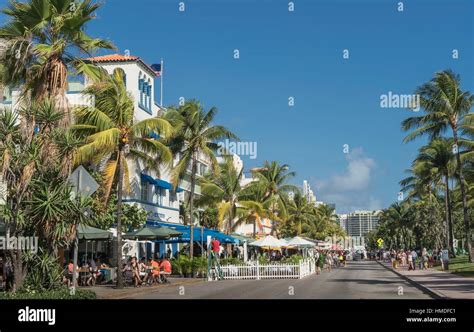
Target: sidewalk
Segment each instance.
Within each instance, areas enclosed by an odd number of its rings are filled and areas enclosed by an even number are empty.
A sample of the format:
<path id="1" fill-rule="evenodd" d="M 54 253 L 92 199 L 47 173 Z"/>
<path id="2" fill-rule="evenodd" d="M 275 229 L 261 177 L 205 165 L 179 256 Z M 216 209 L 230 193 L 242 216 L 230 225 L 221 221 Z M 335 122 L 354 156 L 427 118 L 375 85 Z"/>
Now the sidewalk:
<path id="1" fill-rule="evenodd" d="M 154 292 L 158 291 L 163 288 L 176 287 L 202 282 L 205 280 L 201 278 L 167 278 L 171 283 L 149 286 L 137 287 L 126 287 L 122 289 L 116 289 L 114 285 L 98 285 L 98 286 L 82 288 L 85 289 L 90 290 L 96 293 L 98 299 L 124 299 L 132 297 L 135 295 L 150 292 Z"/>
<path id="2" fill-rule="evenodd" d="M 427 291 L 435 295 L 436 297 L 446 299 L 474 299 L 474 278 L 469 278 L 457 276 L 448 272 L 438 271 L 434 269 L 409 271 L 408 272 L 407 267 L 398 267 L 398 269 L 393 269 L 390 263 L 377 261 L 380 264 L 402 277 L 408 279 Z"/>

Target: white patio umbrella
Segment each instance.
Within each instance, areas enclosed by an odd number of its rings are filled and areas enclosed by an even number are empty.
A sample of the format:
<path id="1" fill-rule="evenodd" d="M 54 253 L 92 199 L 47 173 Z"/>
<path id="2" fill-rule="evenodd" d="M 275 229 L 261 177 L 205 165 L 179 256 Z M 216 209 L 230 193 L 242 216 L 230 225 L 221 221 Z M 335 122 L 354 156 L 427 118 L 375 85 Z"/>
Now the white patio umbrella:
<path id="1" fill-rule="evenodd" d="M 251 246 L 263 247 L 274 248 L 279 248 L 287 246 L 287 243 L 284 241 L 276 238 L 270 235 L 258 240 L 248 244 Z"/>
<path id="2" fill-rule="evenodd" d="M 315 243 L 308 241 L 298 236 L 296 236 L 288 241 L 288 245 L 290 246 L 303 247 L 314 247 L 315 245 Z"/>

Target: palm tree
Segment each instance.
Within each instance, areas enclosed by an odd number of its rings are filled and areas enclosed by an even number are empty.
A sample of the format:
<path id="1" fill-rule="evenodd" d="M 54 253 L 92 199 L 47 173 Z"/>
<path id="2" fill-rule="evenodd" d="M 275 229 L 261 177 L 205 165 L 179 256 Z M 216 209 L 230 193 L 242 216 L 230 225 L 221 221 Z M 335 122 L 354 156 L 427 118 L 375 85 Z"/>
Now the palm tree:
<path id="1" fill-rule="evenodd" d="M 452 218 L 452 211 L 449 184 L 449 179 L 452 173 L 451 169 L 455 158 L 452 152 L 452 147 L 453 143 L 451 139 L 433 139 L 428 145 L 421 148 L 418 156 L 415 161 L 417 162 L 424 163 L 427 168 L 431 170 L 440 177 L 444 177 L 445 185 L 445 205 L 446 211 L 447 233 L 447 238 L 450 250 L 455 256 L 455 251 L 453 242 L 454 238 L 454 228 Z"/>
<path id="2" fill-rule="evenodd" d="M 474 258 L 471 253 L 472 243 L 467 201 L 465 185 L 459 148 L 459 134 L 460 126 L 465 115 L 469 113 L 474 100 L 474 96 L 466 91 L 462 91 L 460 87 L 460 77 L 449 70 L 436 73 L 434 78 L 417 89 L 416 93 L 420 96 L 420 103 L 426 114 L 420 116 L 407 118 L 402 123 L 402 128 L 406 131 L 416 128 L 404 138 L 404 143 L 423 135 L 428 135 L 430 139 L 437 138 L 449 128 L 451 129 L 453 135 L 454 147 L 457 164 L 457 175 L 462 197 L 463 207 L 464 230 L 466 239 L 470 262 L 474 262 Z"/>
<path id="3" fill-rule="evenodd" d="M 263 209 L 259 203 L 251 200 L 247 200 L 242 197 L 245 195 L 244 189 L 241 185 L 243 174 L 243 169 L 237 170 L 234 165 L 233 159 L 227 157 L 220 165 L 220 171 L 217 177 L 210 173 L 199 181 L 201 188 L 201 197 L 196 201 L 197 205 L 215 205 L 217 209 L 218 228 L 222 228 L 225 221 L 224 229 L 226 234 L 230 234 L 244 219 L 241 217 L 246 217 L 249 211 L 259 211 Z"/>
<path id="4" fill-rule="evenodd" d="M 402 238 L 400 242 L 404 245 L 404 249 L 409 249 L 411 243 L 409 234 L 408 230 L 411 225 L 411 219 L 409 207 L 409 203 L 405 201 L 406 202 L 392 204 L 389 208 L 384 211 L 384 218 L 393 222 L 397 229 L 400 233 L 401 237 Z"/>
<path id="5" fill-rule="evenodd" d="M 408 195 L 405 199 L 404 202 L 413 206 L 418 202 L 423 206 L 429 206 L 429 215 L 428 219 L 436 225 L 438 212 L 437 206 L 439 205 L 437 194 L 439 186 L 443 182 L 442 175 L 427 162 L 419 160 L 414 160 L 411 168 L 404 172 L 411 174 L 399 182 L 402 192 L 408 191 Z M 446 205 L 445 208 L 445 217 L 443 227 L 444 246 L 449 249 L 449 229 Z M 437 244 L 436 248 L 441 248 Z M 446 194 L 445 196 L 445 204 L 446 202 Z"/>
<path id="6" fill-rule="evenodd" d="M 0 37 L 6 45 L 0 61 L 3 65 L 0 81 L 3 85 L 15 87 L 22 85 L 26 96 L 34 100 L 39 100 L 45 97 L 51 98 L 63 113 L 63 123 L 67 124 L 71 119 L 66 97 L 68 71 L 72 70 L 79 74 L 85 74 L 92 78 L 97 77 L 98 71 L 96 67 L 83 61 L 79 58 L 80 54 L 89 54 L 100 48 L 113 49 L 112 44 L 104 40 L 91 37 L 84 32 L 88 22 L 94 19 L 96 10 L 101 6 L 90 0 L 86 0 L 79 2 L 72 0 L 29 0 L 23 3 L 13 0 L 1 11 L 9 18 L 0 29 Z"/>
<path id="7" fill-rule="evenodd" d="M 289 171 L 289 167 L 286 163 L 281 165 L 276 161 L 265 161 L 263 167 L 254 170 L 253 175 L 256 180 L 257 180 L 256 185 L 261 186 L 264 193 L 264 200 L 269 206 L 269 214 L 273 221 L 273 226 L 272 233 L 276 233 L 276 222 L 284 220 L 287 214 L 287 198 L 289 192 L 297 192 L 298 188 L 293 185 L 287 184 L 287 181 L 294 177 L 297 173 Z"/>
<path id="8" fill-rule="evenodd" d="M 35 225 L 36 233 L 42 235 L 54 257 L 58 257 L 58 249 L 67 246 L 72 243 L 76 236 L 77 225 L 80 223 L 86 224 L 90 222 L 85 213 L 92 204 L 90 197 L 80 197 L 76 200 L 70 200 L 72 187 L 66 182 L 58 183 L 45 180 L 38 180 L 33 183 L 32 198 L 28 203 L 29 207 L 29 217 Z"/>
<path id="9" fill-rule="evenodd" d="M 288 211 L 288 215 L 285 222 L 295 225 L 296 235 L 300 236 L 302 233 L 303 224 L 309 224 L 312 218 L 315 218 L 314 210 L 310 204 L 309 206 L 307 199 L 301 194 L 298 190 L 294 195 L 293 199 L 289 199 Z"/>
<path id="10" fill-rule="evenodd" d="M 175 134 L 168 139 L 167 142 L 173 153 L 179 153 L 180 159 L 172 171 L 171 178 L 172 183 L 176 187 L 179 181 L 184 177 L 187 172 L 190 172 L 190 193 L 188 198 L 187 207 L 189 215 L 190 233 L 190 257 L 193 258 L 193 246 L 194 240 L 193 236 L 194 222 L 194 200 L 198 162 L 198 158 L 206 158 L 210 163 L 212 173 L 217 177 L 219 173 L 218 163 L 215 155 L 220 146 L 215 141 L 225 138 L 232 139 L 237 139 L 237 137 L 225 127 L 218 125 L 211 125 L 217 113 L 217 109 L 213 106 L 207 113 L 198 101 L 192 100 L 176 109 L 171 109 L 166 113 L 166 118 L 177 127 Z"/>
<path id="11" fill-rule="evenodd" d="M 79 164 L 92 162 L 96 164 L 101 163 L 106 163 L 104 169 L 104 183 L 105 189 L 104 200 L 108 200 L 113 185 L 117 186 L 117 263 L 120 267 L 121 256 L 122 202 L 123 193 L 129 191 L 129 173 L 127 160 L 133 160 L 140 161 L 146 169 L 154 171 L 159 175 L 161 165 L 169 165 L 172 160 L 172 155 L 168 147 L 159 139 L 151 138 L 156 134 L 166 137 L 172 135 L 172 127 L 165 119 L 157 117 L 147 119 L 134 123 L 134 104 L 131 96 L 126 89 L 123 70 L 117 68 L 112 75 L 106 75 L 102 82 L 93 84 L 86 89 L 83 93 L 95 96 L 95 107 L 80 107 L 76 113 L 76 124 L 72 128 L 86 135 L 85 142 L 77 151 L 74 163 Z M 117 287 L 123 287 L 122 275 L 118 272 Z"/>
<path id="12" fill-rule="evenodd" d="M 13 236 L 23 235 L 28 226 L 28 219 L 25 215 L 24 207 L 25 203 L 31 195 L 30 184 L 36 171 L 41 166 L 39 161 L 40 151 L 40 144 L 38 136 L 31 140 L 22 135 L 21 125 L 18 121 L 18 117 L 16 113 L 11 110 L 6 109 L 0 111 L 0 161 L 2 182 L 6 183 L 7 187 L 6 204 L 1 208 L 2 218 L 6 224 L 6 234 Z M 13 271 L 13 291 L 20 289 L 23 283 L 27 271 L 22 252 L 22 250 L 11 250 L 6 252 L 8 256 L 12 259 Z"/>
<path id="13" fill-rule="evenodd" d="M 244 215 L 237 220 L 236 224 L 251 223 L 253 224 L 253 238 L 255 238 L 257 233 L 257 226 L 261 229 L 263 228 L 262 219 L 272 217 L 271 210 L 270 212 L 271 205 L 271 201 L 266 199 L 265 192 L 266 194 L 265 188 L 258 183 L 258 181 L 252 181 L 243 188 L 241 195 L 241 199 L 252 201 L 258 203 L 254 207 L 250 206 L 246 211 L 246 215 Z"/>

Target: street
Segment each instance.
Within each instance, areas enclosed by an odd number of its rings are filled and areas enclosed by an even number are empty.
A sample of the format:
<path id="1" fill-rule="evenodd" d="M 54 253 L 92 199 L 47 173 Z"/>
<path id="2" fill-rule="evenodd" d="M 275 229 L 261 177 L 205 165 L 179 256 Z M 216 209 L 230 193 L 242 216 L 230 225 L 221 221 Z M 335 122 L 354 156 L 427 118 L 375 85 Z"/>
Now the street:
<path id="1" fill-rule="evenodd" d="M 229 280 L 209 282 L 201 281 L 181 287 L 150 288 L 150 292 L 141 293 L 128 298 L 141 299 L 430 299 L 431 297 L 374 261 L 350 261 L 346 267 L 336 268 L 330 272 L 324 271 L 319 275 L 312 275 L 302 279 L 258 280 Z"/>

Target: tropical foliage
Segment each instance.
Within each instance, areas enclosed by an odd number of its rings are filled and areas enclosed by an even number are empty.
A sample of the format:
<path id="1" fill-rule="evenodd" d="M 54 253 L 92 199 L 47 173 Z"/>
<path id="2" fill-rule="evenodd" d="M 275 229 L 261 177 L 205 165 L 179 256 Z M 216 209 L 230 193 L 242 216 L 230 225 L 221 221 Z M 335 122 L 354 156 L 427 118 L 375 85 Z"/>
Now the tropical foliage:
<path id="1" fill-rule="evenodd" d="M 415 91 L 419 96 L 423 114 L 408 118 L 402 122 L 402 129 L 410 132 L 403 141 L 408 142 L 420 136 L 428 136 L 429 142 L 419 149 L 419 153 L 408 172 L 409 176 L 401 181 L 402 191 L 407 194 L 403 201 L 393 205 L 384 211 L 379 229 L 371 235 L 372 243 L 375 247 L 375 239 L 381 236 L 389 247 L 414 247 L 449 248 L 452 255 L 466 250 L 472 263 L 472 236 L 473 202 L 472 198 L 473 180 L 473 116 L 471 112 L 474 96 L 468 92 L 461 89 L 460 77 L 448 69 L 437 73 L 430 81 L 422 85 Z M 459 239 L 463 245 L 454 246 L 454 239 Z"/>

